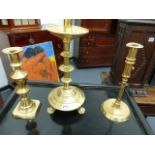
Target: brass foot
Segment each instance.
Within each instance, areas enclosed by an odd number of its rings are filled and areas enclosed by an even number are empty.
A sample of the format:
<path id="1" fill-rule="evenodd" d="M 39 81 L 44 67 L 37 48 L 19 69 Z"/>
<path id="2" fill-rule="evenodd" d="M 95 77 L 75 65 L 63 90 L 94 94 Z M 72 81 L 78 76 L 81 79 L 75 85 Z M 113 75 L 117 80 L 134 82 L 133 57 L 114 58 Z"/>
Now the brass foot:
<path id="1" fill-rule="evenodd" d="M 29 121 L 33 120 L 36 116 L 37 115 L 40 104 L 40 101 L 38 100 L 32 99 L 29 101 L 33 102 L 32 106 L 26 109 L 23 109 L 19 106 L 21 105 L 21 101 L 19 101 L 19 102 L 15 108 L 12 113 L 12 115 L 16 118 L 24 119 Z"/>
<path id="2" fill-rule="evenodd" d="M 51 107 L 48 107 L 47 110 L 48 115 L 49 114 L 53 114 L 55 111 L 55 109 Z"/>
<path id="3" fill-rule="evenodd" d="M 105 117 L 112 121 L 117 122 L 124 122 L 128 120 L 129 120 L 129 119 L 131 115 L 131 113 L 126 103 L 122 101 L 120 101 L 120 107 L 115 106 L 114 104 L 116 100 L 117 99 L 112 98 L 114 99 L 109 99 L 103 102 L 105 103 L 102 103 L 101 108 L 102 113 L 106 116 Z"/>
<path id="4" fill-rule="evenodd" d="M 64 89 L 64 86 L 59 86 L 61 87 L 58 87 L 52 90 L 48 96 L 49 103 L 51 107 L 57 110 L 62 111 L 73 111 L 78 109 L 84 104 L 85 98 L 84 92 L 80 89 L 74 86 L 69 86 L 69 89 Z"/>
<path id="5" fill-rule="evenodd" d="M 85 110 L 86 111 L 84 107 L 81 107 L 77 110 L 80 115 L 81 115 L 85 114 Z"/>

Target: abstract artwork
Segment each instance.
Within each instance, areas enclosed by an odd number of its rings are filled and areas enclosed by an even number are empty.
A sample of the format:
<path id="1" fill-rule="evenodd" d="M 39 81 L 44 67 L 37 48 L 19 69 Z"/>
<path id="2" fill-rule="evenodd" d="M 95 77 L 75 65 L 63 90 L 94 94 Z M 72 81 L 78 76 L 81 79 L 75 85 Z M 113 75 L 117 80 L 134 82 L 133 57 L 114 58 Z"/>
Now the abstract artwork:
<path id="1" fill-rule="evenodd" d="M 27 46 L 24 46 L 23 48 L 23 52 L 20 53 L 20 57 L 22 62 L 22 69 L 27 71 L 28 73 L 28 80 L 45 80 L 55 82 L 59 82 L 59 79 L 57 67 L 55 58 L 53 46 L 52 42 L 43 42 L 45 43 L 40 43 Z"/>

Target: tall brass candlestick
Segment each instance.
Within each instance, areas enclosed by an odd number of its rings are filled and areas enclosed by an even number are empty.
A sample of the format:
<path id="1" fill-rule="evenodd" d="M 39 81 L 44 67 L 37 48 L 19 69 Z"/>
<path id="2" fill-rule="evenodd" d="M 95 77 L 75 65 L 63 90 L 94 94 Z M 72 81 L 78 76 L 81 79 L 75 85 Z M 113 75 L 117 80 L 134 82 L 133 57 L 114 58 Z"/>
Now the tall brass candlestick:
<path id="1" fill-rule="evenodd" d="M 130 112 L 129 108 L 126 103 L 121 100 L 122 97 L 124 92 L 125 87 L 129 78 L 130 78 L 132 69 L 133 69 L 133 65 L 135 64 L 137 52 L 138 52 L 138 49 L 143 48 L 143 45 L 136 43 L 132 42 L 125 45 L 130 48 L 129 49 L 128 56 L 126 57 L 124 70 L 122 76 L 122 80 L 120 88 L 118 95 L 116 99 L 115 98 L 109 99 L 103 102 L 101 106 L 101 110 L 104 115 L 109 119 L 113 121 L 119 122 L 123 122 L 128 120 L 130 117 Z"/>
<path id="2" fill-rule="evenodd" d="M 10 59 L 11 63 L 10 65 L 13 69 L 13 71 L 10 76 L 11 78 L 12 79 L 16 81 L 17 85 L 16 93 L 21 97 L 19 102 L 15 108 L 12 113 L 15 118 L 18 118 L 27 120 L 31 120 L 35 118 L 37 114 L 38 109 L 40 104 L 40 101 L 38 100 L 30 99 L 28 96 L 28 92 L 29 94 L 30 89 L 26 83 L 28 73 L 25 71 L 21 69 L 21 67 L 22 63 L 20 61 L 19 52 L 23 51 L 22 50 L 22 48 L 18 47 L 10 47 L 2 50 L 2 52 L 8 55 Z"/>
<path id="3" fill-rule="evenodd" d="M 77 26 L 73 26 L 72 24 L 72 20 L 70 19 L 66 19 L 64 20 L 64 24 L 65 25 L 61 26 L 50 25 L 45 28 L 54 35 L 62 39 L 63 40 L 64 50 L 61 54 L 62 57 L 64 57 L 64 64 L 59 67 L 59 71 L 60 69 L 63 73 L 64 71 L 64 75 L 61 79 L 61 80 L 64 84 L 64 86 L 62 86 L 58 87 L 51 91 L 48 97 L 49 103 L 51 107 L 50 107 L 47 109 L 48 113 L 52 114 L 55 110 L 64 111 L 70 111 L 77 110 L 79 114 L 83 114 L 85 113 L 85 109 L 83 106 L 83 104 L 85 100 L 85 96 L 82 90 L 74 86 L 70 86 L 69 84 L 71 83 L 72 79 L 70 75 L 70 74 L 74 69 L 74 68 L 69 62 L 69 58 L 73 56 L 71 55 L 70 50 L 70 44 L 72 39 L 76 38 L 88 33 L 89 32 L 88 29 L 82 28 Z"/>

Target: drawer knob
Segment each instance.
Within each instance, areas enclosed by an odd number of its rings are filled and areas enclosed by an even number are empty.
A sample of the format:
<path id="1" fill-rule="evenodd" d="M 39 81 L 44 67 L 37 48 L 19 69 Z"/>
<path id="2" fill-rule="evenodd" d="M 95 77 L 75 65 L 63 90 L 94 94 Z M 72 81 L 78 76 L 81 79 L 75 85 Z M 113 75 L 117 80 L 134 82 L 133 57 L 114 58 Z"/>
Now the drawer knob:
<path id="1" fill-rule="evenodd" d="M 87 52 L 86 50 L 86 54 L 89 54 L 88 50 Z"/>
<path id="2" fill-rule="evenodd" d="M 87 59 L 86 62 L 87 63 L 90 61 Z"/>
<path id="3" fill-rule="evenodd" d="M 90 45 L 90 42 L 88 42 L 88 45 Z"/>
<path id="4" fill-rule="evenodd" d="M 30 39 L 28 40 L 30 44 L 34 44 L 35 42 L 36 41 L 32 38 L 28 38 Z"/>
<path id="5" fill-rule="evenodd" d="M 91 39 L 91 36 L 88 36 L 88 39 Z"/>

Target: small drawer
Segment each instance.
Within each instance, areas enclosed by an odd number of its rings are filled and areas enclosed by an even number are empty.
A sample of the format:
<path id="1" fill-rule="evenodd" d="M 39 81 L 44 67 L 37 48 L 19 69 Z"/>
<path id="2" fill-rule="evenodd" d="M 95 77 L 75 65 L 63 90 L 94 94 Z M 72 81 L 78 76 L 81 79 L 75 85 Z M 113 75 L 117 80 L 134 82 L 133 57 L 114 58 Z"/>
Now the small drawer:
<path id="1" fill-rule="evenodd" d="M 115 41 L 115 37 L 113 36 L 108 36 L 110 35 L 106 36 L 102 36 L 100 35 L 96 37 L 96 46 L 101 46 L 110 45 L 114 45 Z"/>
<path id="2" fill-rule="evenodd" d="M 79 59 L 80 66 L 81 65 L 86 67 L 99 66 L 111 66 L 112 65 L 113 57 L 93 57 L 95 58 L 90 57 L 88 58 L 83 58 Z"/>
<path id="3" fill-rule="evenodd" d="M 101 34 L 95 33 L 97 34 L 90 34 L 86 36 L 81 38 L 80 41 L 80 46 L 84 47 L 88 47 L 97 46 L 95 47 L 99 46 L 97 47 L 109 45 L 114 45 L 115 41 L 115 35 L 111 34 Z"/>
<path id="4" fill-rule="evenodd" d="M 30 37 L 30 34 L 28 33 L 19 33 L 15 34 L 9 34 L 9 38 L 10 40 L 11 46 L 20 46 L 27 45 L 30 43 L 28 41 Z"/>
<path id="5" fill-rule="evenodd" d="M 48 39 L 49 34 L 45 31 L 35 31 L 37 32 L 33 32 L 19 33 L 15 33 L 9 34 L 9 37 L 11 45 L 14 46 L 18 45 L 19 46 L 31 45 L 32 44 L 44 42 L 49 40 Z"/>
<path id="6" fill-rule="evenodd" d="M 95 41 L 95 35 L 94 34 L 89 32 L 88 34 L 81 37 L 80 40 L 82 41 L 86 39 L 90 40 L 88 39 L 94 39 Z"/>
<path id="7" fill-rule="evenodd" d="M 49 34 L 45 31 L 40 31 L 38 32 L 34 32 L 29 34 L 33 37 L 31 38 L 34 38 L 36 40 L 44 40 L 48 39 Z"/>
<path id="8" fill-rule="evenodd" d="M 95 46 L 95 39 L 82 39 L 84 40 L 80 41 L 80 46 L 83 47 L 91 47 Z"/>
<path id="9" fill-rule="evenodd" d="M 102 47 L 93 47 L 95 48 L 87 47 L 81 47 L 79 50 L 79 55 L 83 57 L 84 57 L 87 56 L 85 57 L 89 56 L 90 57 L 99 56 L 103 57 L 101 56 L 113 56 L 114 54 L 114 46 L 104 46 Z"/>

